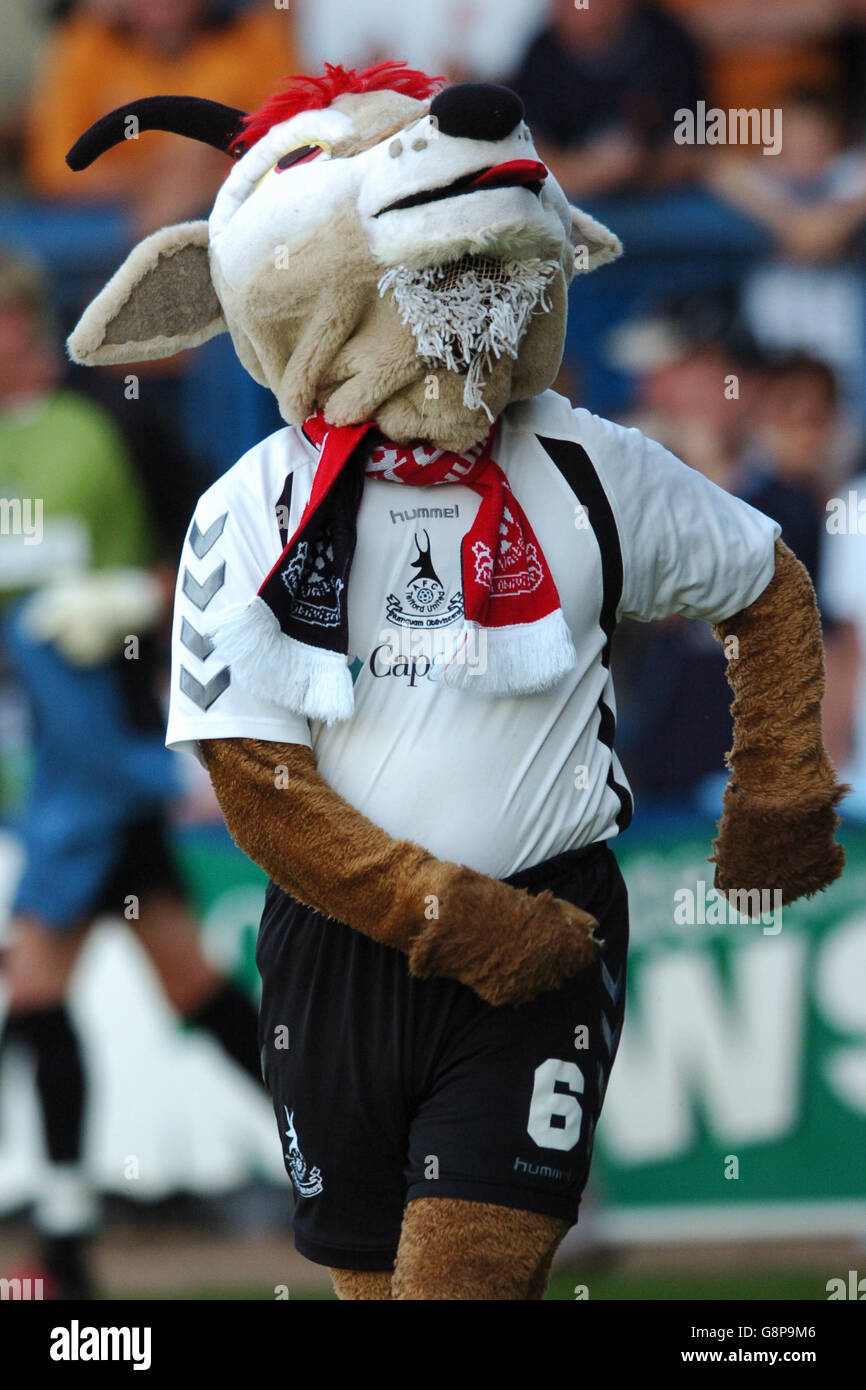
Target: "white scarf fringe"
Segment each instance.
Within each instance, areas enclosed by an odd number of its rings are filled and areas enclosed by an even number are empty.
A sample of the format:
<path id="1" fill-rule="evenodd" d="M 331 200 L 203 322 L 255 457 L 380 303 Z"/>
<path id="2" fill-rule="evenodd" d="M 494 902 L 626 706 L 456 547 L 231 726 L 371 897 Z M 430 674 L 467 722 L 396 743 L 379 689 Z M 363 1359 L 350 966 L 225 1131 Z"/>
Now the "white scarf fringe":
<path id="1" fill-rule="evenodd" d="M 220 652 L 240 685 L 251 693 L 306 717 L 329 724 L 350 718 L 354 709 L 353 684 L 346 657 L 341 653 L 309 646 L 283 633 L 277 619 L 263 599 L 257 596 L 246 608 L 228 612 L 215 628 Z"/>
<path id="2" fill-rule="evenodd" d="M 354 689 L 346 658 L 342 654 L 311 647 L 283 633 L 274 614 L 258 596 L 247 607 L 226 613 L 214 630 L 221 656 L 227 661 L 238 684 L 251 693 L 309 719 L 331 724 L 351 718 L 354 710 Z M 560 609 L 534 622 L 497 629 L 465 623 L 466 642 L 453 641 L 457 656 L 445 667 L 444 684 L 483 697 L 523 696 L 547 690 L 577 664 L 571 635 Z M 473 654 L 473 660 L 460 660 L 462 648 Z"/>
<path id="3" fill-rule="evenodd" d="M 447 666 L 444 681 L 449 687 L 469 691 L 485 696 L 517 696 L 540 692 L 551 687 L 576 665 L 576 655 L 571 635 L 561 610 L 557 609 L 534 622 L 502 628 L 486 628 L 470 623 L 465 624 L 466 650 L 473 653 L 480 651 L 483 658 L 479 664 L 460 660 L 459 639 L 455 642 L 458 657 Z"/>

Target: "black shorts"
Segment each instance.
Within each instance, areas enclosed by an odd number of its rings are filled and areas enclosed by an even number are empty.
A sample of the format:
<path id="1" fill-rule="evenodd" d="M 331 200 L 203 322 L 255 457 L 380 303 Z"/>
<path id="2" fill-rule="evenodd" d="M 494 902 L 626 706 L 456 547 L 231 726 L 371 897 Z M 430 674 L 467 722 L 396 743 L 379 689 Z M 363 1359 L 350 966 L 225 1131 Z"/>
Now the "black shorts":
<path id="1" fill-rule="evenodd" d="M 561 855 L 506 880 L 536 893 L 548 889 L 595 915 L 604 947 L 599 959 L 564 986 L 520 1007 L 493 1008 L 457 981 L 413 979 L 403 954 L 302 906 L 270 883 L 260 928 L 256 957 L 263 983 L 259 1038 L 264 1076 L 271 1091 L 287 1168 L 295 1190 L 294 1236 L 299 1252 L 317 1263 L 358 1270 L 391 1269 L 396 1255 L 404 1204 L 420 1196 L 460 1198 L 539 1212 L 574 1222 L 589 1170 L 593 1135 L 622 1028 L 628 927 L 626 888 L 615 857 L 605 843 Z"/>
<path id="2" fill-rule="evenodd" d="M 188 897 L 187 888 L 171 847 L 169 827 L 164 815 L 157 813 L 129 823 L 119 831 L 116 855 L 107 877 L 103 881 L 86 913 L 87 920 L 104 915 L 123 916 L 129 894 L 143 900 L 152 894 L 159 893 L 185 901 Z"/>

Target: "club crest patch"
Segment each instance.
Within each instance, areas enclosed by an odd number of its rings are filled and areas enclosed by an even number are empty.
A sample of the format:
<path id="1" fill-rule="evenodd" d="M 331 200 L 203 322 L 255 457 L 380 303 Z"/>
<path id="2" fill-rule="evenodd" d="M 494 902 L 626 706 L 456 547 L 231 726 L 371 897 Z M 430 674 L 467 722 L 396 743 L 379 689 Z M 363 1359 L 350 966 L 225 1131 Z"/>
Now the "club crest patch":
<path id="1" fill-rule="evenodd" d="M 285 1134 L 289 1141 L 288 1151 L 284 1155 L 288 1171 L 298 1196 L 306 1198 L 311 1198 L 323 1192 L 323 1183 L 320 1170 L 317 1166 L 309 1167 L 301 1152 L 297 1134 L 293 1122 L 294 1112 L 284 1105 L 287 1127 Z"/>
<path id="2" fill-rule="evenodd" d="M 446 602 L 446 591 L 433 564 L 429 533 L 424 530 L 424 546 L 416 533 L 414 541 L 418 556 L 409 563 L 414 573 L 407 583 L 402 601 L 393 592 L 387 596 L 386 611 L 389 622 L 419 628 L 440 628 L 460 620 L 464 614 L 462 593 L 455 593 Z"/>

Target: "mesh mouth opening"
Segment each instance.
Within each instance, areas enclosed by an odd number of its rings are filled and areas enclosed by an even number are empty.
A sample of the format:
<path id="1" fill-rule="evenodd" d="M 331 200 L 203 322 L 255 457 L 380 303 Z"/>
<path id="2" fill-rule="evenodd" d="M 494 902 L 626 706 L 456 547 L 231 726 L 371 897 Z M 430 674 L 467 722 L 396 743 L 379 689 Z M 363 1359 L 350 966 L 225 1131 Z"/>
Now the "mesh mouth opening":
<path id="1" fill-rule="evenodd" d="M 460 258 L 442 265 L 431 267 L 429 273 L 437 291 L 446 293 L 456 288 L 466 276 L 472 275 L 498 286 L 509 283 L 513 275 L 513 267 L 501 259 L 477 255 L 464 254 Z"/>
<path id="2" fill-rule="evenodd" d="M 534 313 L 548 311 L 547 290 L 558 268 L 558 262 L 535 259 L 507 260 L 490 256 L 465 254 L 451 262 L 418 270 L 397 266 L 384 273 L 378 282 L 379 294 L 392 293 L 403 323 L 412 331 L 421 361 L 433 368 L 440 366 L 464 378 L 463 403 L 472 410 L 482 408 L 492 421 L 492 415 L 483 398 L 484 384 L 496 361 L 504 356 L 516 360 L 522 338 Z"/>

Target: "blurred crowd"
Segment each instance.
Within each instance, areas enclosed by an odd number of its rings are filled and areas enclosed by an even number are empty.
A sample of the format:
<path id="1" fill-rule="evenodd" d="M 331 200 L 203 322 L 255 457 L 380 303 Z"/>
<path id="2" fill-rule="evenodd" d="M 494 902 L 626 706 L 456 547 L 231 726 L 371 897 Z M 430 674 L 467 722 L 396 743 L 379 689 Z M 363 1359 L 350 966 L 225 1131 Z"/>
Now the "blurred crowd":
<path id="1" fill-rule="evenodd" d="M 222 156 L 202 145 L 158 133 L 124 143 L 82 174 L 70 174 L 62 156 L 88 124 L 127 99 L 163 91 L 208 96 L 249 110 L 294 72 L 317 70 L 325 60 L 358 65 L 396 56 L 452 79 L 505 80 L 520 92 L 541 154 L 570 195 L 625 235 L 627 260 L 575 286 L 560 387 L 577 403 L 640 425 L 690 464 L 774 516 L 813 576 L 823 609 L 828 651 L 827 733 L 831 749 L 856 783 L 852 808 L 866 805 L 866 537 L 864 462 L 866 335 L 866 0 L 549 0 L 364 0 L 3 0 L 0 32 L 0 247 L 44 262 L 52 334 L 59 340 L 90 293 L 136 239 L 159 225 L 206 214 L 225 169 Z M 29 401 L 61 388 L 114 432 L 113 440 L 152 497 L 171 476 L 177 513 L 199 487 L 277 422 L 271 402 L 240 376 L 227 345 L 138 370 L 139 393 L 131 410 L 120 370 L 61 376 L 29 348 L 34 328 L 15 300 L 13 275 L 0 303 L 0 431 L 9 430 Z M 621 755 L 643 797 L 715 803 L 730 727 L 723 659 L 710 633 L 676 619 L 644 629 L 623 628 L 619 656 Z M 761 112 L 746 144 L 699 128 L 686 140 L 673 135 L 682 110 Z M 833 500 L 854 493 L 844 529 L 828 527 Z M 777 142 L 768 139 L 774 113 L 782 113 Z"/>

